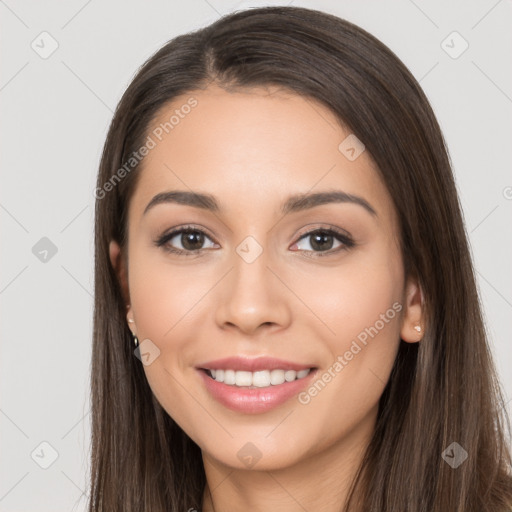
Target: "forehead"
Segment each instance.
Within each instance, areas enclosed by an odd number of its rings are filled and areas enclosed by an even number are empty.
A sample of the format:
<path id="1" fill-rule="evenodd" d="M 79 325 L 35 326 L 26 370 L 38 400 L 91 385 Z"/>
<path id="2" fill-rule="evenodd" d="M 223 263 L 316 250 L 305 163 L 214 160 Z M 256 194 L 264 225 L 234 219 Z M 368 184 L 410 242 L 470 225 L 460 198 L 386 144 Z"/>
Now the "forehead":
<path id="1" fill-rule="evenodd" d="M 140 179 L 130 209 L 141 215 L 145 207 L 154 195 L 170 190 L 190 190 L 212 194 L 218 197 L 224 209 L 236 212 L 253 208 L 255 214 L 266 207 L 275 211 L 289 194 L 334 189 L 366 197 L 382 215 L 393 215 L 390 198 L 370 155 L 365 150 L 354 160 L 346 157 L 344 141 L 353 136 L 327 107 L 316 101 L 276 87 L 241 89 L 229 92 L 217 86 L 211 86 L 206 89 L 193 91 L 176 98 L 159 110 L 148 131 L 153 147 L 143 159 Z"/>

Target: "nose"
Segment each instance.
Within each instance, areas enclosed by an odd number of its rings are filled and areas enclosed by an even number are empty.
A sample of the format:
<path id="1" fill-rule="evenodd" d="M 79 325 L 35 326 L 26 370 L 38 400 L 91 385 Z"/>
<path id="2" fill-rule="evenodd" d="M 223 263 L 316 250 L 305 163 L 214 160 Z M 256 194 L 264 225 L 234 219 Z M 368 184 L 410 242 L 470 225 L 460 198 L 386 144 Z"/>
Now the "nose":
<path id="1" fill-rule="evenodd" d="M 247 260 L 235 253 L 232 259 L 232 268 L 223 279 L 216 298 L 217 306 L 215 315 L 217 324 L 220 328 L 225 329 L 237 330 L 247 335 L 254 335 L 259 330 L 280 330 L 285 328 L 289 325 L 291 316 L 290 305 L 291 293 L 283 283 L 284 279 L 280 278 L 268 260 L 266 250 L 253 261 Z"/>

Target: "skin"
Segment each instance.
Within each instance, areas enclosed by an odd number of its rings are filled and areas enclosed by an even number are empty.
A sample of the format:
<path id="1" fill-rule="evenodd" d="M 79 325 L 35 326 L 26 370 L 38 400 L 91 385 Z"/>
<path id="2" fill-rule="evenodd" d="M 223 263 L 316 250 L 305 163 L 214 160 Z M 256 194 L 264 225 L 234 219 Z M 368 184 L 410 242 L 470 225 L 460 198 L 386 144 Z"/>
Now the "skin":
<path id="1" fill-rule="evenodd" d="M 283 512 L 309 510 L 338 511 L 374 429 L 379 400 L 391 371 L 400 340 L 417 343 L 422 337 L 414 328 L 422 322 L 421 290 L 414 278 L 405 279 L 399 244 L 398 218 L 390 197 L 367 150 L 351 162 L 337 148 L 350 132 L 339 124 L 331 111 L 317 102 L 273 87 L 229 91 L 214 86 L 182 96 L 161 110 L 154 126 L 169 119 L 173 111 L 193 96 L 199 103 L 144 159 L 141 177 L 129 206 L 127 254 L 112 240 L 109 255 L 126 297 L 128 326 L 140 340 L 151 339 L 161 354 L 144 369 L 151 388 L 165 410 L 201 448 L 207 479 L 204 495 L 204 511 L 279 510 Z M 232 355 L 271 356 L 318 367 L 320 375 L 348 350 L 356 336 L 377 321 L 396 301 L 403 307 L 308 404 L 300 404 L 296 396 L 275 409 L 259 414 L 244 414 L 227 409 L 210 396 L 194 368 L 199 363 Z M 363 197 L 377 212 L 375 217 L 358 204 L 332 203 L 284 216 L 278 210 L 289 194 L 339 190 Z M 203 255 L 185 256 L 170 253 L 153 243 L 162 233 L 189 224 L 206 232 Z M 180 189 L 214 194 L 224 210 L 219 214 L 181 204 L 159 204 L 143 215 L 145 207 L 157 193 Z M 335 252 L 343 244 L 333 237 L 331 254 L 318 257 L 308 232 L 332 226 L 348 232 L 357 245 Z M 250 265 L 236 253 L 237 246 L 250 234 L 264 250 Z M 261 458 L 250 470 L 236 455 L 250 441 L 261 452 Z M 178 248 L 186 247 L 180 234 L 167 243 Z"/>

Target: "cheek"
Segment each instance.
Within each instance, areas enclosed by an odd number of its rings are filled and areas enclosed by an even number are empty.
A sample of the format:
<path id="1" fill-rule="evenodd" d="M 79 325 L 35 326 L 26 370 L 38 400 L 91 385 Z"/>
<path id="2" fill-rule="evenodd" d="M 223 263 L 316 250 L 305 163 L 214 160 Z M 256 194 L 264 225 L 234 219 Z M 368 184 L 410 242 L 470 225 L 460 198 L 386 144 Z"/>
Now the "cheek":
<path id="1" fill-rule="evenodd" d="M 149 338 L 162 348 L 172 347 L 172 351 L 165 351 L 173 355 L 172 366 L 176 366 L 186 350 L 188 336 L 183 336 L 183 332 L 192 333 L 197 329 L 197 313 L 201 307 L 201 303 L 205 295 L 213 286 L 218 279 L 217 275 L 201 266 L 181 266 L 167 262 L 161 258 L 155 258 L 148 263 L 149 259 L 142 256 L 133 258 L 129 277 L 130 294 L 138 333 L 144 338 Z M 162 352 L 162 355 L 168 357 L 167 353 Z M 179 346 L 182 342 L 184 347 Z"/>
<path id="2" fill-rule="evenodd" d="M 198 315 L 202 315 L 204 296 L 217 280 L 211 269 L 207 275 L 198 267 L 193 270 L 174 264 L 166 264 L 163 259 L 141 254 L 132 257 L 129 275 L 130 297 L 140 342 L 148 338 L 159 348 L 158 356 L 148 365 L 143 366 L 149 386 L 159 402 L 167 412 L 192 438 L 196 440 L 196 432 L 205 422 L 204 408 L 192 399 L 189 390 L 191 379 L 196 379 L 195 371 L 190 366 L 190 361 L 198 358 L 193 354 L 194 346 L 194 332 L 199 334 Z"/>
<path id="3" fill-rule="evenodd" d="M 333 424 L 346 425 L 346 416 L 349 411 L 353 425 L 376 406 L 387 382 L 398 350 L 401 320 L 403 279 L 400 256 L 395 252 L 375 250 L 364 254 L 335 270 L 331 269 L 325 274 L 323 293 L 311 293 L 313 282 L 304 282 L 302 286 L 304 291 L 309 288 L 311 310 L 320 311 L 323 324 L 316 328 L 317 335 L 323 339 L 330 353 L 330 360 L 320 372 L 317 379 L 301 398 L 303 404 L 316 404 L 312 407 L 331 410 Z"/>
<path id="4" fill-rule="evenodd" d="M 150 387 L 159 402 L 168 413 L 191 438 L 196 439 L 196 432 L 201 431 L 209 417 L 205 412 L 206 403 L 196 401 L 197 389 L 201 384 L 193 364 L 203 358 L 205 342 L 215 326 L 211 320 L 215 305 L 209 292 L 214 289 L 219 280 L 219 275 L 225 275 L 226 269 L 216 265 L 180 265 L 176 260 L 170 261 L 163 255 L 150 251 L 134 248 L 130 263 L 129 275 L 130 297 L 140 342 L 148 338 L 159 348 L 158 357 L 150 364 L 143 367 Z M 208 427 L 217 427 L 214 421 Z"/>
<path id="5" fill-rule="evenodd" d="M 390 331 L 389 326 L 397 327 L 399 320 L 397 312 L 392 306 L 402 300 L 403 281 L 400 255 L 384 246 L 381 250 L 376 243 L 372 248 L 350 254 L 335 266 L 325 267 L 319 266 L 313 271 L 304 270 L 302 274 L 294 277 L 290 274 L 289 279 L 294 279 L 294 290 L 319 320 L 317 322 L 324 330 L 316 330 L 324 339 L 328 340 L 332 349 L 343 349 L 347 341 L 353 339 L 376 323 L 379 330 Z M 384 320 L 387 328 L 383 329 L 381 315 L 385 315 L 391 307 L 391 311 Z M 314 316 L 306 315 L 307 320 Z M 398 328 L 393 329 L 398 334 Z"/>

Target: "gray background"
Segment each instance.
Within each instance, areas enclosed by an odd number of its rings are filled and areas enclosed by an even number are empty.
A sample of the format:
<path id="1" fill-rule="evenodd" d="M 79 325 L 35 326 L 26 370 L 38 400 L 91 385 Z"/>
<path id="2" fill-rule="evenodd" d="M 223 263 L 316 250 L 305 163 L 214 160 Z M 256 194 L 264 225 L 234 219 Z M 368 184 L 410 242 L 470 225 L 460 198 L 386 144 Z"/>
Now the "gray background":
<path id="1" fill-rule="evenodd" d="M 93 220 L 95 179 L 101 150 L 113 110 L 139 65 L 170 38 L 213 22 L 219 16 L 236 9 L 275 3 L 202 0 L 166 2 L 75 0 L 69 2 L 0 0 L 2 67 L 0 85 L 2 153 L 1 160 L 0 218 L 2 230 L 0 287 L 2 337 L 0 367 L 1 391 L 0 424 L 1 434 L 0 511 L 61 511 L 84 510 L 88 479 L 89 425 L 89 374 L 91 351 L 93 270 Z M 512 205 L 511 146 L 512 137 L 511 0 L 458 1 L 293 1 L 288 4 L 320 9 L 344 17 L 376 35 L 400 57 L 419 80 L 431 102 L 446 137 L 454 167 L 478 277 L 478 283 L 492 345 L 507 401 L 512 399 L 511 355 L 512 279 L 512 233 L 510 227 Z M 55 52 L 47 57 L 54 39 L 59 44 Z M 49 243 L 46 236 L 58 251 L 53 255 Z M 466 40 L 470 47 L 460 56 Z"/>

